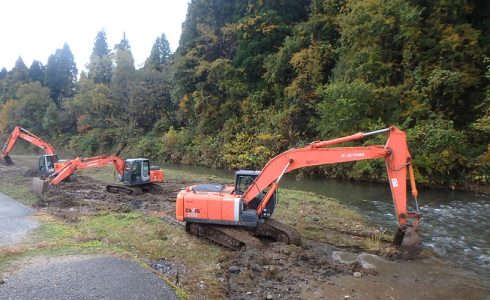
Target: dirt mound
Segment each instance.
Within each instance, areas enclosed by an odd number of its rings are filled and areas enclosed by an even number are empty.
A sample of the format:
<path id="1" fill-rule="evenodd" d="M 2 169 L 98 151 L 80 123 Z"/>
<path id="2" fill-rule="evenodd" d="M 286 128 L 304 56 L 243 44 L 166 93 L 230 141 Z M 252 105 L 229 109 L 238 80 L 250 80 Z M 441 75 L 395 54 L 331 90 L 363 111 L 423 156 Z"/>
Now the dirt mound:
<path id="1" fill-rule="evenodd" d="M 356 272 L 366 272 L 360 264 L 342 265 L 331 261 L 331 255 L 335 248 L 326 244 L 310 241 L 306 241 L 302 247 L 277 243 L 271 243 L 259 252 L 255 249 L 247 250 L 231 254 L 231 259 L 224 260 L 221 264 L 222 275 L 228 287 L 230 299 L 311 299 L 315 297 L 321 283 L 328 283 L 331 276 L 343 274 L 352 274 Z"/>

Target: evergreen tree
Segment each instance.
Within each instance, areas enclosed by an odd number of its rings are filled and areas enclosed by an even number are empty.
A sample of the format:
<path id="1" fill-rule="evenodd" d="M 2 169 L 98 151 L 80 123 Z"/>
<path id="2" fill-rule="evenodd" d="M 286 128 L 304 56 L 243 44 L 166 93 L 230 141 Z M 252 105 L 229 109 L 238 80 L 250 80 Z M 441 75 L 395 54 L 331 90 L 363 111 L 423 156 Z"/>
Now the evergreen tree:
<path id="1" fill-rule="evenodd" d="M 154 69 L 159 71 L 163 71 L 164 67 L 165 66 L 170 64 L 171 54 L 169 43 L 164 33 L 159 37 L 158 36 L 152 47 L 151 54 L 145 62 L 145 67 Z"/>
<path id="2" fill-rule="evenodd" d="M 103 29 L 97 34 L 93 48 L 92 55 L 95 56 L 102 57 L 106 55 L 109 55 L 111 51 L 110 50 L 107 41 L 105 30 Z"/>
<path id="3" fill-rule="evenodd" d="M 8 73 L 7 69 L 4 66 L 0 71 L 0 80 L 2 80 L 6 78 Z"/>
<path id="4" fill-rule="evenodd" d="M 131 46 L 130 48 L 129 42 L 126 36 L 125 31 L 121 40 L 118 44 L 116 44 L 114 48 L 116 51 L 119 50 L 125 50 L 130 52 L 131 50 Z"/>
<path id="5" fill-rule="evenodd" d="M 19 57 L 16 62 L 14 67 L 10 72 L 11 77 L 14 82 L 28 82 L 29 80 L 29 70 L 21 57 Z"/>
<path id="6" fill-rule="evenodd" d="M 111 52 L 108 46 L 105 31 L 103 30 L 98 33 L 94 43 L 93 51 L 88 66 L 88 77 L 96 83 L 101 83 L 106 85 L 110 85 L 113 69 L 113 64 L 111 56 Z"/>
<path id="7" fill-rule="evenodd" d="M 116 117 L 120 119 L 123 123 L 127 119 L 128 111 L 128 96 L 131 85 L 133 81 L 135 72 L 134 59 L 130 50 L 129 43 L 125 36 L 124 36 L 120 43 L 116 45 L 115 60 L 115 66 L 110 85 L 110 90 L 116 109 Z"/>
<path id="8" fill-rule="evenodd" d="M 32 81 L 34 82 L 38 82 L 42 83 L 44 82 L 45 72 L 45 68 L 42 64 L 42 63 L 36 60 L 34 60 L 31 65 L 29 69 L 29 75 Z"/>
<path id="9" fill-rule="evenodd" d="M 57 49 L 48 59 L 45 76 L 45 85 L 50 89 L 52 98 L 59 108 L 62 98 L 69 98 L 74 96 L 78 71 L 74 59 L 73 55 L 67 43 L 65 43 L 62 49 Z"/>

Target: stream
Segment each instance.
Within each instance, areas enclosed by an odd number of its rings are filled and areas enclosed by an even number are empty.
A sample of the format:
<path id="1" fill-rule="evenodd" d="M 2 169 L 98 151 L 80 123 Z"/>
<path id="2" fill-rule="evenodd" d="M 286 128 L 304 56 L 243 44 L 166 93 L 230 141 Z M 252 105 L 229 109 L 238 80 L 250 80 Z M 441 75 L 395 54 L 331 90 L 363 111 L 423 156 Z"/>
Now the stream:
<path id="1" fill-rule="evenodd" d="M 488 217 L 490 210 L 490 196 L 444 190 L 420 189 L 419 194 L 419 205 L 422 216 L 421 227 L 421 237 L 424 248 L 429 249 L 439 256 L 476 275 L 490 280 L 490 221 Z M 280 188 L 308 191 L 334 198 L 364 215 L 370 223 L 394 231 L 397 226 L 389 185 L 324 179 L 298 178 L 287 174 L 281 181 Z M 234 176 L 234 171 L 181 165 L 159 164 L 165 168 L 215 176 L 232 180 Z M 413 206 L 412 198 L 408 204 Z"/>

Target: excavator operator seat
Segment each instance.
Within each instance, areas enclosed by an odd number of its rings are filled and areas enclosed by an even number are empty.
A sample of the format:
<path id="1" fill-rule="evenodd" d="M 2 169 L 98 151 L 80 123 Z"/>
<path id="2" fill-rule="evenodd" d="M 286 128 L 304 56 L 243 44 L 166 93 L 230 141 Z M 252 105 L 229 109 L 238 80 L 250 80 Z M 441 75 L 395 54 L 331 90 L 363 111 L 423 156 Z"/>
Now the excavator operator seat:
<path id="1" fill-rule="evenodd" d="M 150 163 L 148 159 L 140 158 L 135 159 L 126 159 L 122 179 L 123 182 L 128 185 L 139 185 L 146 184 L 150 183 Z"/>
<path id="2" fill-rule="evenodd" d="M 38 157 L 38 170 L 40 177 L 46 177 L 54 173 L 55 171 L 55 165 L 58 161 L 58 157 L 55 153 L 54 155 L 43 155 Z"/>
<path id="3" fill-rule="evenodd" d="M 235 176 L 235 193 L 238 195 L 243 195 L 248 188 L 253 185 L 256 178 L 260 175 L 260 171 L 252 170 L 237 170 Z M 271 217 L 276 205 L 277 201 L 277 192 L 276 190 L 267 204 L 260 217 L 263 218 L 267 218 Z M 267 188 L 249 203 L 247 209 L 255 210 L 259 205 L 269 188 Z"/>

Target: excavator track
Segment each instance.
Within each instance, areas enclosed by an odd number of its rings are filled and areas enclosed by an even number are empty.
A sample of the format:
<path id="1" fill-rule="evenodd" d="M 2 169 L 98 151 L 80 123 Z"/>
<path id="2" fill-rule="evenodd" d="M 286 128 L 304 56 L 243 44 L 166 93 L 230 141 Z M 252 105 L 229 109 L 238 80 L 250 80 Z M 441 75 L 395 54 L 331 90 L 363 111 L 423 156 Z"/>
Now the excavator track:
<path id="1" fill-rule="evenodd" d="M 106 191 L 112 193 L 121 193 L 129 195 L 133 195 L 135 196 L 143 194 L 143 192 L 141 188 L 137 187 L 133 187 L 118 185 L 107 185 L 106 187 Z"/>
<path id="2" fill-rule="evenodd" d="M 213 225 L 202 223 L 196 223 L 186 222 L 186 231 L 191 234 L 209 239 L 221 245 L 237 251 L 242 249 L 243 247 L 250 248 L 258 248 L 262 247 L 262 243 L 259 239 L 254 237 L 250 233 L 243 229 L 237 227 L 221 226 Z"/>
<path id="3" fill-rule="evenodd" d="M 259 225 L 255 232 L 256 235 L 269 237 L 278 242 L 281 242 L 287 244 L 291 244 L 301 246 L 301 236 L 299 232 L 294 228 L 271 218 L 264 220 L 264 223 Z"/>

